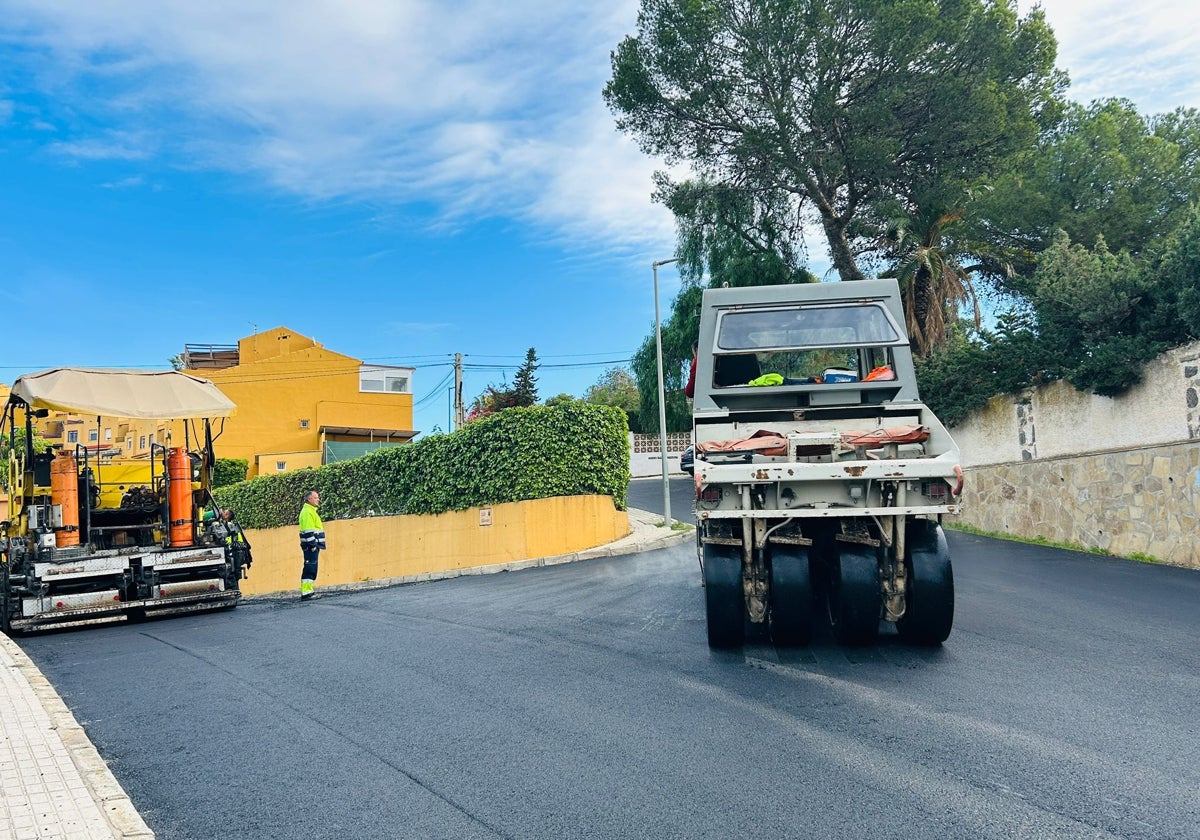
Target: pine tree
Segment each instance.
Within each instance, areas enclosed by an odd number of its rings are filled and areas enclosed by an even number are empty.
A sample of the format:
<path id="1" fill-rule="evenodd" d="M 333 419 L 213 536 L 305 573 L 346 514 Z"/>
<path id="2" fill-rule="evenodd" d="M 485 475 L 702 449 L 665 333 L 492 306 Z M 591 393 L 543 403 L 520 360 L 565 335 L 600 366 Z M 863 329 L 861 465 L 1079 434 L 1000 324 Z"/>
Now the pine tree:
<path id="1" fill-rule="evenodd" d="M 513 386 L 513 394 L 516 406 L 532 406 L 538 403 L 537 381 L 535 372 L 539 366 L 535 349 L 531 347 L 527 352 L 526 359 L 515 375 Z"/>

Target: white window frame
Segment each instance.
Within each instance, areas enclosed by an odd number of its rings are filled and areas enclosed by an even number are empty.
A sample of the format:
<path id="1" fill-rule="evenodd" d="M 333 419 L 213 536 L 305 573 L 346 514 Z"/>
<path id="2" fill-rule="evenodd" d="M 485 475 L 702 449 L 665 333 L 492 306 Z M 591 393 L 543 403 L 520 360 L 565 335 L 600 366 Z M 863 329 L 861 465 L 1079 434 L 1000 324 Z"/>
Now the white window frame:
<path id="1" fill-rule="evenodd" d="M 359 371 L 359 391 L 363 393 L 378 393 L 411 394 L 412 369 L 394 367 L 362 365 Z"/>

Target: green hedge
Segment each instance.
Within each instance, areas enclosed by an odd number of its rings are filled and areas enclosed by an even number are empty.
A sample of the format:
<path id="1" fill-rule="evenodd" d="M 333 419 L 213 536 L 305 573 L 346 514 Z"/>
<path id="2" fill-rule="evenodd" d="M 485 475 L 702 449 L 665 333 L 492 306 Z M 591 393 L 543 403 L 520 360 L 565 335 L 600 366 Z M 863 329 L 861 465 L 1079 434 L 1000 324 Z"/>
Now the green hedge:
<path id="1" fill-rule="evenodd" d="M 248 459 L 239 459 L 217 458 L 214 463 L 214 471 L 213 488 L 219 488 L 245 481 L 248 469 Z"/>
<path id="2" fill-rule="evenodd" d="M 612 496 L 617 509 L 625 509 L 629 476 L 628 424 L 622 410 L 578 401 L 564 405 L 509 409 L 473 422 L 453 433 L 434 435 L 405 446 L 378 450 L 362 457 L 317 468 L 260 477 L 215 491 L 218 505 L 232 508 L 242 526 L 258 528 L 295 525 L 304 492 L 313 488 L 321 494 L 321 515 L 325 521 L 374 515 L 430 514 L 523 500 L 593 494 Z"/>

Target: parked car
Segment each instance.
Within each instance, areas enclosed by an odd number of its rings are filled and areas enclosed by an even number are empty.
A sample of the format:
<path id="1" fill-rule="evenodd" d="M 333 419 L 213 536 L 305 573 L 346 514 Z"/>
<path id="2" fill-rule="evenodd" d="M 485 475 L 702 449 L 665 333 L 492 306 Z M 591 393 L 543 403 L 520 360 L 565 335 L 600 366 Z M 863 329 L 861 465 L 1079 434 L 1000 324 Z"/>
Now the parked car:
<path id="1" fill-rule="evenodd" d="M 694 474 L 694 445 L 691 445 L 680 454 L 680 467 L 682 471 L 692 475 Z"/>

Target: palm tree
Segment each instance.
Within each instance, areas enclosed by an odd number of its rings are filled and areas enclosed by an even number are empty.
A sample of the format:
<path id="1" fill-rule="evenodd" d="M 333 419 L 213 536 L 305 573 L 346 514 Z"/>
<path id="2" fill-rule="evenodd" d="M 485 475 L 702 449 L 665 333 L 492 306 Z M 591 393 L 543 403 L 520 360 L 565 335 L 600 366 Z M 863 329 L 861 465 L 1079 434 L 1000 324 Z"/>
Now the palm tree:
<path id="1" fill-rule="evenodd" d="M 946 211 L 931 211 L 921 207 L 911 215 L 890 219 L 879 242 L 891 266 L 882 276 L 895 278 L 900 285 L 905 309 L 906 326 L 915 352 L 921 358 L 945 342 L 959 311 L 969 303 L 972 307 L 975 327 L 980 325 L 980 308 L 972 276 L 980 272 L 1011 274 L 1011 269 L 1006 261 L 994 253 L 996 249 L 985 243 L 948 237 L 948 231 L 961 230 L 967 211 L 962 207 Z M 973 253 L 980 259 L 974 265 L 963 266 L 959 254 Z"/>

